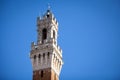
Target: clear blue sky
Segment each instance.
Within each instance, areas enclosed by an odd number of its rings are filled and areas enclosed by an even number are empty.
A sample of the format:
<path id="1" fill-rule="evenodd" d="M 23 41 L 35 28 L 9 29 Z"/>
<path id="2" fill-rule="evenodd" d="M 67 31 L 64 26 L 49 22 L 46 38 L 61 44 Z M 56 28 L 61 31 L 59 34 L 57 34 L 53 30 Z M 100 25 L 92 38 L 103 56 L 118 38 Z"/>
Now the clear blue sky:
<path id="1" fill-rule="evenodd" d="M 32 80 L 32 69 L 31 62 L 29 58 L 30 46 L 31 42 L 37 40 L 36 23 L 36 19 L 38 15 L 42 15 L 47 9 L 47 4 L 50 3 L 52 12 L 53 12 L 59 23 L 59 35 L 58 42 L 61 47 L 63 50 L 63 56 L 64 64 L 61 72 L 60 79 L 61 80 L 120 80 L 120 1 L 118 0 L 0 0 L 0 55 L 0 80 Z"/>

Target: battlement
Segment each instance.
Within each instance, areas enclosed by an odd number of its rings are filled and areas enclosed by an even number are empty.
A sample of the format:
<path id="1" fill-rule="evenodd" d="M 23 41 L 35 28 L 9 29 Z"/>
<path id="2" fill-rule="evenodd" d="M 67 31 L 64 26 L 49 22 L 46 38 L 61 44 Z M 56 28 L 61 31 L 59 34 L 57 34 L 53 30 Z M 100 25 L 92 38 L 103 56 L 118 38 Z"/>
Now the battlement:
<path id="1" fill-rule="evenodd" d="M 37 26 L 42 26 L 46 24 L 51 24 L 52 23 L 56 28 L 57 30 L 58 28 L 57 29 L 58 25 L 58 22 L 52 13 L 48 14 L 46 14 L 43 16 L 42 17 L 38 16 L 37 19 Z M 49 15 L 49 16 L 48 17 L 48 15 Z"/>
<path id="2" fill-rule="evenodd" d="M 58 44 L 56 43 L 54 39 L 49 40 L 51 41 L 45 40 L 44 41 L 44 45 L 41 41 L 37 44 L 36 45 L 33 41 L 31 44 L 31 50 L 35 50 L 40 49 L 41 50 L 47 48 L 45 47 L 49 48 L 49 47 L 53 48 L 57 51 L 58 51 L 60 57 L 62 57 L 62 50 Z"/>

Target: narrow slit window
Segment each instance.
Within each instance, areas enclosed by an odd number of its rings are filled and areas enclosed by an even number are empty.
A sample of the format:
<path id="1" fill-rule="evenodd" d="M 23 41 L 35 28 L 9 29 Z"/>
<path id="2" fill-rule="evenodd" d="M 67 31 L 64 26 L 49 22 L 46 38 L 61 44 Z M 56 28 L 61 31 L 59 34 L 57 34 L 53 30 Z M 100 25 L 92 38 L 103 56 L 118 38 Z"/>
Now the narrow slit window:
<path id="1" fill-rule="evenodd" d="M 53 37 L 55 40 L 55 31 L 53 29 Z"/>
<path id="2" fill-rule="evenodd" d="M 42 43 L 47 37 L 47 29 L 45 27 L 42 31 Z"/>
<path id="3" fill-rule="evenodd" d="M 48 60 L 50 57 L 50 53 L 49 51 L 47 57 L 48 55 Z"/>
<path id="4" fill-rule="evenodd" d="M 34 61 L 36 59 L 36 55 L 34 55 Z"/>
<path id="5" fill-rule="evenodd" d="M 39 59 L 39 64 L 40 62 L 41 57 L 40 53 L 38 57 Z"/>
<path id="6" fill-rule="evenodd" d="M 43 55 L 43 60 L 45 60 L 45 52 Z"/>
<path id="7" fill-rule="evenodd" d="M 43 77 L 43 69 L 41 72 L 41 77 Z"/>

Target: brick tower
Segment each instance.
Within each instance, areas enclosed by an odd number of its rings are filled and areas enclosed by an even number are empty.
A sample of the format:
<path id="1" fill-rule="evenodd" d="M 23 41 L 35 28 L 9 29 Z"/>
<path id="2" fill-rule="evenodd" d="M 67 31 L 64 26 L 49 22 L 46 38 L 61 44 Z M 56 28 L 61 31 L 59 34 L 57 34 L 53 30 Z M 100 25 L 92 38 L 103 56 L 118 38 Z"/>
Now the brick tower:
<path id="1" fill-rule="evenodd" d="M 62 51 L 58 45 L 57 44 L 58 28 L 58 23 L 56 19 L 50 10 L 49 8 L 41 19 L 39 16 L 37 19 L 37 41 L 36 45 L 33 41 L 31 44 L 31 48 L 30 57 L 32 63 L 33 71 L 33 80 L 59 80 L 59 75 L 63 64 L 62 57 Z"/>

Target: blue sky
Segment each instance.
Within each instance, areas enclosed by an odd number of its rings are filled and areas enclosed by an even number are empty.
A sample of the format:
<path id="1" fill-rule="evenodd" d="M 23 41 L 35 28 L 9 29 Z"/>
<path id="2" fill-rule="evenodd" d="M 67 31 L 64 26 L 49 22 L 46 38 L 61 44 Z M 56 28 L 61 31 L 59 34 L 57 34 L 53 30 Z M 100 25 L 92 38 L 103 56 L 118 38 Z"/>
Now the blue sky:
<path id="1" fill-rule="evenodd" d="M 31 63 L 29 58 L 30 46 L 31 42 L 37 40 L 36 24 L 36 20 L 37 16 L 42 15 L 46 12 L 47 8 L 47 4 L 50 3 L 52 12 L 53 12 L 59 23 L 59 34 L 58 43 L 61 47 L 63 51 L 63 56 L 64 64 L 61 72 L 60 79 L 61 80 L 120 80 L 120 1 L 118 0 L 0 0 L 0 45 L 1 43 L 0 50 L 0 80 L 32 80 L 32 68 Z"/>

